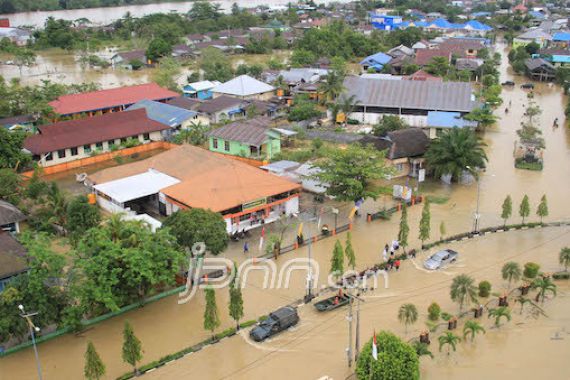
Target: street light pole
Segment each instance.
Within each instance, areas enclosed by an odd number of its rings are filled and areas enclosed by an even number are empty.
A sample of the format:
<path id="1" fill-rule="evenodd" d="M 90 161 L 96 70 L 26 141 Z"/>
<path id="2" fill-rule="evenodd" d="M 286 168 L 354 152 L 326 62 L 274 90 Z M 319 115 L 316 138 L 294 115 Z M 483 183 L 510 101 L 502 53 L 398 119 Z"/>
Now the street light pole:
<path id="1" fill-rule="evenodd" d="M 477 170 L 469 166 L 464 167 L 474 175 L 477 182 L 477 194 L 476 211 L 474 217 L 474 223 L 473 232 L 474 234 L 478 234 L 479 230 L 479 221 L 480 213 L 479 215 L 480 199 L 480 178 L 479 174 Z"/>
<path id="2" fill-rule="evenodd" d="M 352 350 L 353 332 L 352 323 L 353 319 L 352 308 L 352 304 L 353 300 L 350 294 L 348 294 L 349 296 L 349 301 L 348 316 L 347 316 L 349 332 L 348 335 L 348 344 L 347 351 L 348 367 L 350 368 L 352 365 Z"/>
<path id="3" fill-rule="evenodd" d="M 24 306 L 20 304 L 18 307 L 21 312 L 20 316 L 26 320 L 32 339 L 33 346 L 37 368 L 38 376 L 38 380 L 42 380 L 42 376 L 41 365 L 39 358 L 35 337 L 35 332 L 39 332 L 40 328 L 34 325 L 33 320 L 32 322 L 31 317 L 37 315 L 37 312 L 27 313 L 26 314 Z"/>

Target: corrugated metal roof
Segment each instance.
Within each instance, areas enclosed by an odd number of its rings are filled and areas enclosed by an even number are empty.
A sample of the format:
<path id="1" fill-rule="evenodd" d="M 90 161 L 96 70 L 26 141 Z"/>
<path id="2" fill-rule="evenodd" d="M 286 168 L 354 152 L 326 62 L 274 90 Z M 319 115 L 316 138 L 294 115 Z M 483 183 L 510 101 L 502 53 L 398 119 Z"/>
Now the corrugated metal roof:
<path id="1" fill-rule="evenodd" d="M 157 193 L 163 188 L 180 183 L 179 179 L 170 176 L 152 169 L 144 173 L 126 177 L 94 186 L 95 190 L 108 196 L 117 202 L 122 203 L 137 199 Z"/>
<path id="2" fill-rule="evenodd" d="M 428 113 L 427 124 L 429 127 L 446 128 L 452 128 L 459 127 L 457 128 L 470 127 L 476 127 L 476 122 L 466 120 L 462 118 L 460 112 L 446 112 L 432 111 Z"/>
<path id="3" fill-rule="evenodd" d="M 477 105 L 473 98 L 472 87 L 470 83 L 456 82 L 412 81 L 370 80 L 349 75 L 344 82 L 344 86 L 347 90 L 347 96 L 355 96 L 362 106 L 369 106 L 393 108 L 400 108 L 465 112 L 471 112 Z"/>
<path id="4" fill-rule="evenodd" d="M 267 84 L 258 80 L 247 75 L 241 75 L 222 84 L 215 87 L 212 91 L 216 93 L 219 93 L 237 96 L 248 96 L 257 94 L 261 94 L 273 91 L 274 87 Z"/>
<path id="5" fill-rule="evenodd" d="M 259 118 L 246 121 L 228 124 L 220 128 L 210 131 L 208 135 L 211 137 L 223 139 L 229 141 L 234 141 L 259 147 L 267 141 L 267 136 L 269 121 L 267 118 Z"/>
<path id="6" fill-rule="evenodd" d="M 196 116 L 197 112 L 192 111 L 179 107 L 167 104 L 149 100 L 142 100 L 131 106 L 127 110 L 145 109 L 147 113 L 148 118 L 160 123 L 171 127 L 175 127 L 180 125 L 184 122 Z"/>

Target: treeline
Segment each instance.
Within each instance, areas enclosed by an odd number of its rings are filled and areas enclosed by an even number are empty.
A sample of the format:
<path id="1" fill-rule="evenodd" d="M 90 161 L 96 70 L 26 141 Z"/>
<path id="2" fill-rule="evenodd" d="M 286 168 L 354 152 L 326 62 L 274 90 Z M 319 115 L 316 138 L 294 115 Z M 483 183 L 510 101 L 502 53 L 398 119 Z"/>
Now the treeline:
<path id="1" fill-rule="evenodd" d="M 166 2 L 181 2 L 185 0 L 32 0 L 4 0 L 0 2 L 0 14 L 34 11 L 47 11 L 73 9 L 80 9 L 104 7 L 139 5 Z"/>

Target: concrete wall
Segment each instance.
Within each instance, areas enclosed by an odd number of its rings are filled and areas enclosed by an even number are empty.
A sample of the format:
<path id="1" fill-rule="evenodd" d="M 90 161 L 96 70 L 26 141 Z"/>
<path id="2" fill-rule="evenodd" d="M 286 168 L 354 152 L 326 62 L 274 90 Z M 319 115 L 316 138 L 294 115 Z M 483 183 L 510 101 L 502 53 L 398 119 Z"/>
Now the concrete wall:
<path id="1" fill-rule="evenodd" d="M 384 115 L 389 115 L 393 116 L 396 114 L 370 113 L 355 112 L 350 114 L 350 118 L 358 120 L 366 124 L 371 124 L 369 125 L 377 124 Z M 398 115 L 403 119 L 412 127 L 423 127 L 427 125 L 427 116 L 419 115 Z"/>
<path id="2" fill-rule="evenodd" d="M 236 156 L 247 157 L 247 158 L 252 157 L 258 158 L 260 155 L 251 155 L 250 146 L 246 144 L 244 144 L 234 141 L 229 141 L 229 150 L 225 150 L 225 142 L 228 141 L 219 138 L 209 137 L 209 150 L 214 152 Z M 280 152 L 281 148 L 279 139 L 271 139 L 269 143 L 263 144 L 261 148 L 261 156 L 270 159 Z M 214 140 L 217 140 L 217 148 L 214 147 Z"/>

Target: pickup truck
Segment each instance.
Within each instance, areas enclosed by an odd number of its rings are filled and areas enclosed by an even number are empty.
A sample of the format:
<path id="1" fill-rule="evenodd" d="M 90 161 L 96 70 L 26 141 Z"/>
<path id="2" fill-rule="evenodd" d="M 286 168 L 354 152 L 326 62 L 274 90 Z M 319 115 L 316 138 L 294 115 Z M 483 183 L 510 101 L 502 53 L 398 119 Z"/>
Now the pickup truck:
<path id="1" fill-rule="evenodd" d="M 268 318 L 263 321 L 250 331 L 250 336 L 255 342 L 260 342 L 268 338 L 297 324 L 299 320 L 299 317 L 296 309 L 290 306 L 286 306 L 275 311 L 269 314 Z"/>

